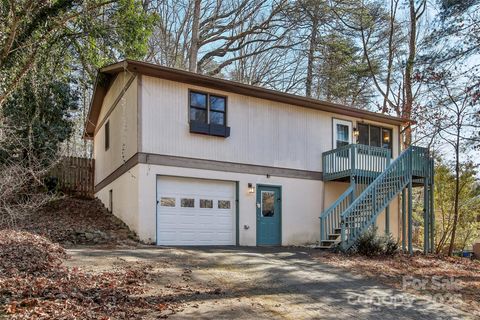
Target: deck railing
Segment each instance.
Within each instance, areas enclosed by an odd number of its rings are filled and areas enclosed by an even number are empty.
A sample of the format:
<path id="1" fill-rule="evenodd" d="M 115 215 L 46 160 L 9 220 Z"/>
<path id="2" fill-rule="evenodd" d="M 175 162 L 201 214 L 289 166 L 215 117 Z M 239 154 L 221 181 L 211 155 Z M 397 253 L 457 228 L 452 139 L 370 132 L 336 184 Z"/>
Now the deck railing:
<path id="1" fill-rule="evenodd" d="M 428 149 L 420 147 L 411 146 L 392 162 L 351 204 L 341 215 L 341 242 L 345 249 L 351 246 L 362 233 L 369 227 L 375 224 L 376 218 L 386 207 L 412 180 L 415 175 L 429 175 L 431 161 L 429 155 Z"/>
<path id="2" fill-rule="evenodd" d="M 391 158 L 391 150 L 379 147 L 375 147 L 358 144 L 350 144 L 336 149 L 325 152 L 322 155 L 322 165 L 324 181 L 329 181 L 351 176 L 355 176 L 362 172 L 365 176 L 365 173 L 375 176 L 383 172 L 390 162 Z"/>

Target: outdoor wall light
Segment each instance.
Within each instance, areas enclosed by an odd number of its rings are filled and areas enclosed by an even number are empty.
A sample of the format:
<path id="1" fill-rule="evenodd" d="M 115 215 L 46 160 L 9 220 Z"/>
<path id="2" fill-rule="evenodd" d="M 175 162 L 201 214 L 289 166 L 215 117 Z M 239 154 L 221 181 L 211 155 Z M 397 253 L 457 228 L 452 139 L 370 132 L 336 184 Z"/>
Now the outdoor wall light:
<path id="1" fill-rule="evenodd" d="M 358 128 L 353 128 L 353 136 L 356 138 L 358 138 L 359 134 L 359 132 Z"/>
<path id="2" fill-rule="evenodd" d="M 248 183 L 248 192 L 252 194 L 255 193 L 255 188 L 252 183 Z"/>

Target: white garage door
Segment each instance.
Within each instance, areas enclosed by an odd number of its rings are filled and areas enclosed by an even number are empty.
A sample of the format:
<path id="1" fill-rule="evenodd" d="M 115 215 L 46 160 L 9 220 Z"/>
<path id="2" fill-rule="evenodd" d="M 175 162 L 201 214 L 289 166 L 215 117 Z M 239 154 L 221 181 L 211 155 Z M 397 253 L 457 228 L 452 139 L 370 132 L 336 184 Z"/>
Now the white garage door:
<path id="1" fill-rule="evenodd" d="M 235 196 L 235 183 L 225 181 L 160 176 L 157 180 L 157 245 L 234 245 L 236 224 L 234 194 Z"/>

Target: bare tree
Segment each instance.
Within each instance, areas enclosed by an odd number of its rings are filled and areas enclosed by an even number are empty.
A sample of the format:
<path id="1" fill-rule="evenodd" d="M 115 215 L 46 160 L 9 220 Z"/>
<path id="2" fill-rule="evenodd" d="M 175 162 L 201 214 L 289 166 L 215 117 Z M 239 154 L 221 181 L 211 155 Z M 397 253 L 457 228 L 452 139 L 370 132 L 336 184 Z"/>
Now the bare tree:
<path id="1" fill-rule="evenodd" d="M 286 19 L 283 11 L 288 4 L 286 0 L 267 2 L 259 0 L 168 0 L 155 5 L 152 10 L 157 11 L 160 17 L 150 44 L 150 52 L 147 59 L 164 65 L 178 67 L 212 75 L 217 75 L 229 67 L 236 61 L 269 51 L 283 48 L 282 38 L 290 31 L 286 26 Z"/>
<path id="2" fill-rule="evenodd" d="M 199 33 L 200 24 L 200 20 L 201 0 L 194 0 L 194 7 L 192 19 L 192 32 L 190 49 L 189 58 L 189 71 L 193 72 L 197 72 L 198 65 L 198 51 L 200 42 Z"/>
<path id="3" fill-rule="evenodd" d="M 338 19 L 353 32 L 358 34 L 375 88 L 382 100 L 379 110 L 385 113 L 393 113 L 398 116 L 406 119 L 406 125 L 402 131 L 404 136 L 403 145 L 407 146 L 411 144 L 412 138 L 411 124 L 409 120 L 414 116 L 413 108 L 420 92 L 419 88 L 414 87 L 416 75 L 415 70 L 418 49 L 419 35 L 427 30 L 427 28 L 418 29 L 427 8 L 427 0 L 409 0 L 406 12 L 402 15 L 399 12 L 399 0 L 391 0 L 388 9 L 375 2 L 366 1 L 360 3 L 347 1 L 334 8 Z M 401 21 L 400 16 L 406 16 L 406 20 Z M 379 58 L 380 63 L 375 62 L 375 58 Z"/>
<path id="4" fill-rule="evenodd" d="M 56 159 L 49 158 L 47 163 L 44 159 L 40 159 L 33 155 L 32 151 L 25 156 L 0 161 L 0 225 L 13 228 L 18 220 L 24 218 L 57 196 L 46 192 L 44 178 L 57 162 Z M 14 143 L 19 146 L 24 150 L 31 151 L 33 147 L 32 142 L 35 138 L 32 135 L 25 146 L 25 139 L 19 139 L 14 135 L 10 134 L 11 129 L 2 118 L 0 121 L 0 153 L 4 152 L 3 147 L 9 138 L 8 144 Z"/>
<path id="5" fill-rule="evenodd" d="M 480 105 L 473 87 L 469 84 L 467 80 L 453 76 L 450 72 L 445 72 L 440 74 L 435 74 L 434 81 L 430 81 L 432 103 L 430 105 L 431 116 L 427 119 L 432 125 L 436 126 L 437 138 L 442 142 L 453 149 L 454 184 L 453 218 L 452 222 L 448 226 L 450 233 L 450 241 L 448 250 L 448 254 L 452 255 L 456 239 L 456 234 L 459 218 L 461 204 L 459 199 L 463 186 L 461 185 L 462 171 L 462 162 L 466 161 L 464 154 L 476 143 L 480 142 L 480 138 L 475 133 L 480 128 L 480 124 L 476 122 L 475 117 L 480 111 L 479 107 Z M 445 241 L 448 237 L 444 236 L 441 240 Z"/>

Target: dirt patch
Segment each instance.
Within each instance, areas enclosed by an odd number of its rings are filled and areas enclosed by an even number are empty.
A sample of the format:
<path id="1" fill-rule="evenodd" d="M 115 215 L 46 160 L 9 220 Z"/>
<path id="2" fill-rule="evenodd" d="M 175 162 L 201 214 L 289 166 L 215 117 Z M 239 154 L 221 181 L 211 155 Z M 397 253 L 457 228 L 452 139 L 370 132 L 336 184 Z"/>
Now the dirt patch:
<path id="1" fill-rule="evenodd" d="M 391 257 L 381 257 L 369 258 L 361 256 L 329 253 L 314 256 L 318 261 L 372 278 L 379 279 L 384 283 L 399 289 L 405 289 L 409 292 L 448 297 L 454 294 L 461 310 L 480 315 L 480 262 L 457 257 L 446 257 L 442 256 L 417 254 L 413 256 L 402 254 Z"/>
<path id="2" fill-rule="evenodd" d="M 98 199 L 94 200 L 72 198 L 67 197 L 52 202 L 33 213 L 16 222 L 15 229 L 22 230 L 37 234 L 45 237 L 66 247 L 71 247 L 77 245 L 119 245 L 134 246 L 139 243 L 135 235 L 123 222 L 108 211 Z M 0 228 L 7 228 L 12 226 L 0 226 Z"/>

